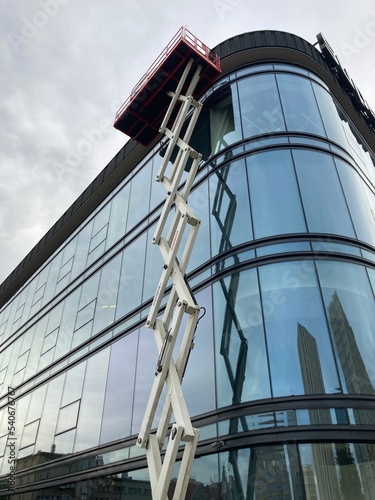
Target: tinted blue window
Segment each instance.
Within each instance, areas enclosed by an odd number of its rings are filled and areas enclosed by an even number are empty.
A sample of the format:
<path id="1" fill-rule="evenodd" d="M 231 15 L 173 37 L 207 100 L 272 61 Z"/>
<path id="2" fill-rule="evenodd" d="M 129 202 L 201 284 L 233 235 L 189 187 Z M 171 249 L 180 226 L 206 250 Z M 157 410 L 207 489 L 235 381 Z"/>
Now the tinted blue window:
<path id="1" fill-rule="evenodd" d="M 88 360 L 87 365 L 79 414 L 77 428 L 77 432 L 74 447 L 74 452 L 99 445 L 99 440 L 104 399 L 107 375 L 110 349 L 108 348 L 94 355 Z"/>
<path id="2" fill-rule="evenodd" d="M 255 239 L 272 235 L 307 231 L 306 229 L 291 156 L 289 151 L 278 150 L 261 154 L 254 155 L 247 158 L 248 172 Z"/>
<path id="3" fill-rule="evenodd" d="M 330 94 L 322 87 L 314 82 L 312 83 L 323 121 L 327 136 L 329 138 L 346 148 L 348 147 L 348 145 L 342 125 L 342 122 L 334 102 Z"/>
<path id="4" fill-rule="evenodd" d="M 184 377 L 182 387 L 189 412 L 191 416 L 213 410 L 215 407 L 215 389 L 213 332 L 212 305 L 211 288 L 206 288 L 195 295 L 196 301 L 201 308 L 200 319 L 197 326 L 194 341 L 194 348 L 191 352 Z M 181 329 L 179 335 L 181 340 L 184 329 Z"/>
<path id="5" fill-rule="evenodd" d="M 375 305 L 373 293 L 365 268 L 357 265 L 341 262 L 323 262 L 317 262 L 318 273 L 321 285 L 328 319 L 332 337 L 335 347 L 337 360 L 340 367 L 344 385 L 348 393 L 363 394 L 375 394 L 375 372 L 374 368 L 375 350 L 374 330 L 375 318 Z"/>
<path id="6" fill-rule="evenodd" d="M 96 304 L 95 315 L 93 326 L 93 333 L 96 333 L 111 324 L 114 320 L 117 304 L 117 299 L 120 277 L 121 255 L 119 255 L 110 261 L 102 268 Z"/>
<path id="7" fill-rule="evenodd" d="M 265 75 L 258 75 L 240 80 L 238 84 L 243 132 L 244 138 L 256 135 L 274 131 L 284 131 L 285 127 L 275 76 L 270 74 Z"/>
<path id="8" fill-rule="evenodd" d="M 293 152 L 300 189 L 306 216 L 308 228 L 310 232 L 316 232 L 338 234 L 355 237 L 353 227 L 337 173 L 332 157 L 326 154 L 305 150 L 295 150 Z"/>
<path id="9" fill-rule="evenodd" d="M 211 235 L 212 255 L 216 255 L 241 243 L 252 240 L 253 236 L 251 221 L 250 217 L 249 194 L 246 171 L 246 165 L 244 160 L 239 160 L 223 167 L 213 173 L 209 178 L 211 226 Z"/>
<path id="10" fill-rule="evenodd" d="M 124 249 L 121 268 L 120 277 L 118 297 L 115 318 L 119 318 L 141 304 L 142 288 L 144 276 L 144 265 L 146 242 L 146 234 L 139 237 L 127 247 Z"/>
<path id="11" fill-rule="evenodd" d="M 141 169 L 132 179 L 131 183 L 127 223 L 126 230 L 127 232 L 135 226 L 148 212 L 149 208 L 151 185 L 151 177 L 152 169 L 151 165 L 147 165 L 146 168 Z"/>
<path id="12" fill-rule="evenodd" d="M 132 407 L 134 392 L 135 367 L 138 339 L 138 330 L 116 342 L 112 345 L 109 366 L 101 432 L 100 443 L 104 443 L 130 435 L 130 430 L 132 414 Z"/>
<path id="13" fill-rule="evenodd" d="M 325 136 L 324 130 L 310 81 L 304 78 L 293 75 L 287 75 L 277 75 L 277 80 L 285 119 L 287 128 L 290 131 L 306 132 Z"/>
<path id="14" fill-rule="evenodd" d="M 211 105 L 209 110 L 211 153 L 213 154 L 241 139 L 242 135 L 241 126 L 239 116 L 239 106 L 236 85 L 235 84 L 225 88 L 215 99 L 218 98 L 218 103 Z"/>
<path id="15" fill-rule="evenodd" d="M 215 334 L 217 393 L 217 403 L 219 407 L 255 399 L 271 397 L 265 341 L 256 270 L 252 269 L 226 277 L 215 284 L 213 288 L 213 305 Z"/>
<path id="16" fill-rule="evenodd" d="M 358 239 L 365 241 L 375 246 L 375 220 L 372 214 L 364 189 L 363 182 L 355 169 L 344 162 L 340 160 L 336 160 L 339 174 L 354 226 Z"/>
<path id="17" fill-rule="evenodd" d="M 319 394 L 337 392 L 339 386 L 328 331 L 325 320 L 323 306 L 317 284 L 314 265 L 311 261 L 283 263 L 260 267 L 259 274 L 261 297 L 267 342 L 271 375 L 273 396 L 281 396 L 303 394 Z"/>

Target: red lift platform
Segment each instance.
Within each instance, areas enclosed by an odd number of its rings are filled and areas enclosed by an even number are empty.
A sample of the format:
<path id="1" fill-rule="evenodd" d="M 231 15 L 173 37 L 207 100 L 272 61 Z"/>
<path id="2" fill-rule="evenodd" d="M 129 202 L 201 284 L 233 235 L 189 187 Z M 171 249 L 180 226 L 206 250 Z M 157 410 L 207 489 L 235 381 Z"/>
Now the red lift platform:
<path id="1" fill-rule="evenodd" d="M 167 92 L 173 92 L 181 77 L 187 62 L 190 58 L 194 59 L 192 71 L 200 64 L 201 68 L 199 81 L 194 90 L 193 97 L 198 100 L 217 78 L 221 72 L 219 56 L 212 51 L 183 26 L 176 34 L 146 73 L 133 89 L 130 96 L 116 113 L 114 127 L 147 147 L 159 134 L 159 129 L 171 100 Z M 170 119 L 170 124 L 175 120 L 175 114 Z M 182 92 L 187 90 L 183 87 Z"/>

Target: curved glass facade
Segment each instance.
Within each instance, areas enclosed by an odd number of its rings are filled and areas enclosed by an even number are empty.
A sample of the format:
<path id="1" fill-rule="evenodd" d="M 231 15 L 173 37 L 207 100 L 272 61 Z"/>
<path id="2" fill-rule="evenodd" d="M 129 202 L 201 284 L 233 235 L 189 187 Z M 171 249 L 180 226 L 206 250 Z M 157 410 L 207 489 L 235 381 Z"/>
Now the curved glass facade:
<path id="1" fill-rule="evenodd" d="M 375 485 L 375 439 L 369 432 L 375 425 L 375 219 L 374 156 L 324 82 L 306 68 L 276 62 L 250 65 L 226 75 L 203 97 L 204 107 L 191 143 L 205 155 L 188 203 L 203 222 L 187 273 L 197 301 L 207 311 L 198 324 L 195 344 L 182 385 L 194 425 L 201 427 L 201 439 L 189 491 L 190 499 L 243 499 L 284 498 L 313 499 L 370 498 Z M 72 498 L 84 494 L 86 498 L 152 498 L 141 450 L 134 446 L 149 395 L 158 356 L 154 340 L 144 323 L 159 278 L 162 261 L 157 248 L 149 244 L 165 196 L 159 184 L 153 183 L 160 159 L 157 145 L 0 311 L 0 370 L 1 398 L 0 465 L 5 484 L 8 465 L 9 386 L 16 394 L 17 477 L 20 499 L 32 498 L 26 490 L 39 480 L 47 484 L 34 498 Z"/>

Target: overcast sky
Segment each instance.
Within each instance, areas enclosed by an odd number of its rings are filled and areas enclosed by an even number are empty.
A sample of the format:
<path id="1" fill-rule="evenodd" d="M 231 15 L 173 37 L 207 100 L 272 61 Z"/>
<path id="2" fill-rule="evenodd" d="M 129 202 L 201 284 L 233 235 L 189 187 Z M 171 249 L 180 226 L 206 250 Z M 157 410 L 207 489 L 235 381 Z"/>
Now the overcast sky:
<path id="1" fill-rule="evenodd" d="M 111 159 L 128 139 L 112 127 L 114 115 L 133 87 L 179 28 L 184 25 L 210 47 L 232 36 L 248 31 L 267 29 L 284 30 L 298 35 L 315 44 L 318 32 L 323 33 L 367 101 L 375 110 L 375 0 L 252 0 L 188 0 L 0 0 L 0 118 L 0 284 L 14 268 Z"/>

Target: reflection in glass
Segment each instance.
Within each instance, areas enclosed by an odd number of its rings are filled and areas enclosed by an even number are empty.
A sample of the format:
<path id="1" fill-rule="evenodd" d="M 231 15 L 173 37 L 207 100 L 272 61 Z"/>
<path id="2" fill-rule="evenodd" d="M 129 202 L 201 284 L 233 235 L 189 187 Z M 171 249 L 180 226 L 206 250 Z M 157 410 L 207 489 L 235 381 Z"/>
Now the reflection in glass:
<path id="1" fill-rule="evenodd" d="M 252 240 L 253 236 L 250 216 L 249 195 L 245 164 L 244 160 L 238 160 L 217 170 L 209 177 L 209 189 L 211 204 L 211 211 L 213 218 L 211 225 L 211 235 L 212 255 L 214 256 L 232 248 L 232 247 L 244 242 Z"/>
<path id="2" fill-rule="evenodd" d="M 136 331 L 119 340 L 112 345 L 109 366 L 102 422 L 100 441 L 101 444 L 130 435 L 133 399 L 134 395 L 135 367 L 138 339 L 138 332 Z"/>
<path id="3" fill-rule="evenodd" d="M 81 288 L 77 289 L 65 299 L 60 328 L 55 351 L 56 352 L 55 359 L 59 358 L 68 352 L 71 346 L 71 342 L 74 329 L 79 298 L 80 293 L 80 289 Z"/>
<path id="4" fill-rule="evenodd" d="M 262 256 L 276 254 L 291 252 L 304 251 L 310 251 L 310 242 L 296 242 L 291 242 L 268 245 L 261 246 L 256 249 L 257 257 Z"/>
<path id="5" fill-rule="evenodd" d="M 341 374 L 347 393 L 358 394 L 375 394 L 375 373 L 374 369 L 375 347 L 373 329 L 375 322 L 375 307 L 373 293 L 364 267 L 342 262 L 331 262 L 319 261 L 317 266 L 330 328 L 335 348 L 337 360 L 341 369 Z"/>
<path id="6" fill-rule="evenodd" d="M 277 80 L 283 109 L 288 131 L 294 131 L 305 132 L 325 136 L 324 130 L 317 105 L 311 85 L 311 82 L 307 79 L 293 75 L 277 75 Z"/>
<path id="7" fill-rule="evenodd" d="M 142 326 L 139 332 L 139 342 L 137 350 L 136 367 L 136 375 L 134 393 L 134 403 L 132 421 L 131 434 L 137 434 L 140 428 L 149 397 L 155 374 L 155 371 L 158 358 L 158 352 L 153 333 L 151 329 Z M 161 396 L 158 409 L 153 427 L 157 426 L 161 411 L 164 398 Z"/>
<path id="8" fill-rule="evenodd" d="M 64 406 L 73 401 L 80 399 L 82 394 L 82 389 L 84 377 L 86 366 L 86 361 L 79 364 L 68 370 L 65 376 L 65 380 L 62 398 L 61 402 L 61 406 Z"/>
<path id="9" fill-rule="evenodd" d="M 130 194 L 128 212 L 127 225 L 126 230 L 127 232 L 148 213 L 150 200 L 151 178 L 152 168 L 143 168 L 134 175 L 131 181 Z"/>
<path id="10" fill-rule="evenodd" d="M 125 235 L 125 230 L 127 219 L 129 199 L 130 187 L 130 183 L 127 183 L 113 198 L 111 204 L 111 210 L 107 238 L 106 249 L 110 248 L 116 241 Z"/>
<path id="11" fill-rule="evenodd" d="M 355 169 L 347 164 L 346 162 L 339 160 L 335 160 L 338 168 L 339 175 L 343 188 L 358 239 L 365 241 L 374 246 L 375 244 L 375 221 L 365 194 L 363 182 Z"/>
<path id="12" fill-rule="evenodd" d="M 74 260 L 72 269 L 71 274 L 71 281 L 79 274 L 85 269 L 87 258 L 91 237 L 93 222 L 94 221 L 90 221 L 87 225 L 82 228 L 78 236 L 78 240 L 74 256 Z"/>
<path id="13" fill-rule="evenodd" d="M 341 500 L 369 500 L 373 497 L 375 464 L 374 457 L 375 445 L 366 443 L 355 444 L 349 443 L 315 443 L 313 444 L 280 444 L 248 448 L 236 449 L 195 459 L 187 491 L 187 500 L 265 500 L 272 498 L 276 499 Z M 124 498 L 152 500 L 148 469 L 136 470 L 92 477 L 77 482 L 71 481 L 63 485 L 64 496 L 93 500 L 104 497 L 119 500 Z M 111 463 L 106 455 L 98 455 L 94 453 L 68 466 L 62 466 L 49 470 L 48 477 L 53 478 L 59 475 L 67 476 L 72 473 L 84 470 L 93 470 L 98 467 Z M 54 486 L 35 491 L 32 497 L 27 493 L 18 495 L 20 500 L 44 498 L 54 498 L 57 493 L 61 493 L 61 487 Z M 173 472 L 168 498 L 172 498 L 179 465 L 178 462 Z M 47 479 L 46 469 L 32 478 L 39 480 Z M 119 454 L 120 461 L 124 455 Z M 55 458 L 62 456 L 56 453 Z M 44 460 L 44 454 L 39 459 Z"/>
<path id="14" fill-rule="evenodd" d="M 144 274 L 144 266 L 146 242 L 146 232 L 144 234 L 132 242 L 123 252 L 123 256 L 121 268 L 119 287 L 118 298 L 116 310 L 115 319 L 118 319 L 136 307 L 141 303 L 142 285 Z"/>
<path id="15" fill-rule="evenodd" d="M 159 281 L 164 262 L 159 248 L 156 244 L 151 244 L 152 239 L 155 232 L 156 224 L 153 224 L 147 231 L 146 257 L 145 262 L 145 269 L 143 291 L 142 293 L 143 297 L 143 302 L 153 297 Z M 169 222 L 167 222 L 166 226 L 169 227 Z"/>
<path id="16" fill-rule="evenodd" d="M 118 255 L 104 266 L 101 271 L 101 275 L 96 304 L 95 316 L 93 326 L 93 333 L 96 333 L 108 326 L 113 322 L 117 305 L 117 297 L 120 278 L 121 255 Z"/>
<path id="17" fill-rule="evenodd" d="M 211 148 L 211 154 L 213 154 L 241 139 L 241 127 L 239 121 L 239 111 L 237 93 L 235 84 L 226 88 L 224 92 L 219 95 L 219 103 L 211 105 L 209 110 L 210 116 Z"/>
<path id="18" fill-rule="evenodd" d="M 248 172 L 255 238 L 260 238 L 277 234 L 296 233 L 306 231 L 305 223 L 291 156 L 289 151 L 274 151 L 265 153 L 253 155 L 247 158 Z"/>
<path id="19" fill-rule="evenodd" d="M 56 434 L 58 434 L 76 427 L 78 415 L 79 410 L 80 400 L 78 400 L 61 408 L 59 414 L 57 422 L 56 430 Z"/>
<path id="20" fill-rule="evenodd" d="M 107 376 L 107 372 L 109 357 L 109 348 L 101 351 L 88 359 L 81 402 L 77 427 L 77 433 L 74 447 L 74 451 L 78 451 L 95 446 L 99 445 L 99 438 L 105 389 Z"/>
<path id="21" fill-rule="evenodd" d="M 310 232 L 315 232 L 346 235 L 346 236 L 355 237 L 352 223 L 334 163 L 333 158 L 328 154 L 305 150 L 294 150 L 293 154 L 304 207 L 308 226 Z"/>
<path id="22" fill-rule="evenodd" d="M 214 324 L 217 350 L 216 355 L 217 387 L 219 407 L 259 398 L 269 397 L 270 393 L 267 358 L 266 359 L 265 342 L 256 271 L 251 269 L 221 280 L 213 285 L 213 298 Z"/>
<path id="23" fill-rule="evenodd" d="M 31 398 L 31 394 L 29 394 L 16 401 L 15 410 L 15 416 L 17 416 L 17 429 L 22 430 L 25 422 L 30 400 Z M 1 432 L 0 432 L 3 437 L 5 434 L 7 439 L 9 435 L 8 426 L 8 415 L 7 408 L 4 408 L 0 414 L 1 426 Z M 6 450 L 4 455 L 4 459 L 0 458 L 1 474 L 5 474 L 9 472 L 8 454 Z"/>
<path id="24" fill-rule="evenodd" d="M 323 121 L 326 132 L 328 138 L 336 142 L 348 150 L 348 145 L 343 128 L 342 123 L 343 123 L 332 97 L 322 86 L 315 82 L 312 82 L 316 98 Z"/>
<path id="25" fill-rule="evenodd" d="M 35 447 L 36 452 L 40 451 L 51 452 L 53 447 L 55 430 L 60 405 L 64 375 L 61 375 L 49 381 L 42 415 Z"/>
<path id="26" fill-rule="evenodd" d="M 37 433 L 40 422 L 40 419 L 38 419 L 25 425 L 23 429 L 22 438 L 20 444 L 20 449 L 28 447 L 34 444 L 36 440 Z"/>
<path id="27" fill-rule="evenodd" d="M 374 445 L 342 443 L 316 443 L 312 444 L 303 444 L 299 445 L 305 488 L 309 498 L 321 498 L 325 500 L 360 499 L 371 499 L 374 486 L 374 478 L 373 474 L 375 469 L 374 452 Z"/>
<path id="28" fill-rule="evenodd" d="M 324 316 L 324 312 L 318 288 L 313 263 L 308 261 L 300 261 L 262 266 L 259 270 L 260 285 L 273 391 L 273 396 L 282 396 L 309 393 L 319 394 L 337 392 L 339 385 L 334 360 Z"/>
<path id="29" fill-rule="evenodd" d="M 214 349 L 213 344 L 212 305 L 211 288 L 206 288 L 195 295 L 195 299 L 201 308 L 201 312 L 195 335 L 194 343 L 194 347 L 190 354 L 189 360 L 183 380 L 182 388 L 188 409 L 191 416 L 214 410 L 216 406 L 215 401 Z"/>
<path id="30" fill-rule="evenodd" d="M 249 449 L 235 450 L 228 453 L 219 454 L 220 466 L 220 485 L 222 494 L 228 493 L 228 498 L 239 499 L 251 499 L 264 500 L 270 498 L 303 498 L 303 486 L 300 474 L 296 445 L 275 445 Z"/>
<path id="31" fill-rule="evenodd" d="M 192 208 L 194 215 L 201 221 L 197 237 L 196 243 L 192 251 L 190 259 L 187 268 L 187 272 L 189 272 L 210 258 L 210 229 L 208 212 L 209 208 L 208 187 L 208 183 L 204 182 L 192 190 L 189 196 L 189 204 Z M 178 259 L 182 259 L 182 252 L 185 248 L 187 239 L 189 234 L 189 225 L 186 229 L 178 253 Z"/>
<path id="32" fill-rule="evenodd" d="M 59 454 L 69 454 L 73 452 L 74 439 L 75 437 L 76 429 L 73 429 L 55 436 L 54 441 L 54 448 L 56 453 Z"/>
<path id="33" fill-rule="evenodd" d="M 241 113 L 244 138 L 273 131 L 285 131 L 285 126 L 281 108 L 278 90 L 276 84 L 275 76 L 271 74 L 265 75 L 258 75 L 243 79 L 238 82 Z"/>

